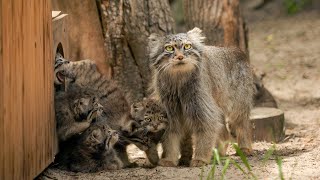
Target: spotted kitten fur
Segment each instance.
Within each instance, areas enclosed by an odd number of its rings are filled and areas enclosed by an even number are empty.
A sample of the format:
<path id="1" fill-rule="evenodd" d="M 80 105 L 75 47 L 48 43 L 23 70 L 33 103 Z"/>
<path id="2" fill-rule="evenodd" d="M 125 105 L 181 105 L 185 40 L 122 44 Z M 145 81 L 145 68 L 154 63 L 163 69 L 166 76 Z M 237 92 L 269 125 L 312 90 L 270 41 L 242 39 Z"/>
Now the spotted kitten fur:
<path id="1" fill-rule="evenodd" d="M 138 147 L 142 150 L 144 150 L 150 163 L 154 166 L 158 164 L 159 158 L 157 149 L 157 145 L 161 142 L 164 132 L 165 133 L 168 123 L 167 115 L 164 109 L 156 100 L 149 98 L 144 98 L 143 101 L 136 103 L 132 104 L 131 109 L 131 115 L 133 119 L 137 122 L 137 127 L 133 131 L 133 132 L 129 138 Z M 134 140 L 135 137 L 138 137 L 139 141 L 142 138 L 143 142 Z"/>
<path id="2" fill-rule="evenodd" d="M 65 141 L 71 137 L 75 135 L 79 134 L 86 130 L 96 118 L 102 114 L 103 108 L 99 102 L 99 98 L 91 95 L 95 92 L 89 91 L 83 91 L 79 88 L 75 88 L 71 90 L 73 91 L 67 92 L 61 91 L 56 93 L 55 98 L 55 102 L 56 126 L 57 130 L 58 138 L 60 142 Z"/>
<path id="3" fill-rule="evenodd" d="M 130 118 L 130 107 L 126 98 L 125 95 L 114 81 L 108 79 L 97 71 L 97 68 L 95 62 L 91 60 L 83 60 L 74 62 L 66 60 L 62 58 L 57 58 L 55 68 L 56 81 L 56 86 L 60 86 L 61 84 L 65 87 L 60 89 L 64 91 L 70 92 L 72 93 L 76 87 L 85 91 L 91 92 L 91 96 L 95 96 L 99 98 L 99 102 L 103 107 L 103 114 L 104 118 L 108 119 L 108 125 L 113 129 L 119 131 L 123 131 L 132 132 L 132 124 L 133 122 Z M 129 162 L 128 156 L 126 151 L 126 147 L 129 143 L 117 143 L 115 146 L 118 152 L 120 157 L 124 164 L 124 166 L 129 166 L 133 165 Z"/>
<path id="4" fill-rule="evenodd" d="M 75 172 L 96 172 L 104 170 L 113 170 L 120 169 L 124 166 L 121 160 L 120 160 L 116 151 L 114 148 L 115 144 L 119 141 L 119 136 L 118 132 L 112 129 L 104 121 L 100 121 L 94 123 L 87 129 L 81 134 L 68 140 L 66 145 L 62 147 L 57 157 L 56 162 L 59 168 Z"/>

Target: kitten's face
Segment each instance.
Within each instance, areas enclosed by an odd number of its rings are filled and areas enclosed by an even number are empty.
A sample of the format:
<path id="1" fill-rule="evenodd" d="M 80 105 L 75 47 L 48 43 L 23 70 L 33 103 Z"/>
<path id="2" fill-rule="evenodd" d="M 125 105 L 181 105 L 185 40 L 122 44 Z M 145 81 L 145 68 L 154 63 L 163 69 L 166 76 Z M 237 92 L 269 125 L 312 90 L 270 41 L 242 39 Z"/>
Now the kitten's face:
<path id="1" fill-rule="evenodd" d="M 157 69 L 159 73 L 163 72 L 176 73 L 190 72 L 194 70 L 199 67 L 199 63 L 201 58 L 201 54 L 203 47 L 202 42 L 204 38 L 201 34 L 201 29 L 196 28 L 186 33 L 182 33 L 174 35 L 170 35 L 163 37 L 158 37 L 152 34 L 149 39 L 150 39 L 149 45 L 150 51 L 150 56 L 153 66 Z"/>
<path id="2" fill-rule="evenodd" d="M 158 132 L 158 131 L 166 129 L 168 122 L 167 114 L 166 113 L 164 109 L 155 101 L 151 99 L 144 99 L 143 101 L 138 103 L 134 103 L 131 108 L 132 117 L 139 123 L 139 127 L 134 131 L 145 131 L 145 133 L 152 132 Z"/>
<path id="3" fill-rule="evenodd" d="M 108 150 L 106 151 L 113 149 L 114 146 L 117 141 L 118 143 L 119 137 L 118 132 L 115 130 L 111 129 L 108 125 L 99 123 L 96 123 L 92 125 L 84 132 L 82 137 L 83 143 L 90 151 L 91 153 L 96 152 L 100 150 Z"/>
<path id="4" fill-rule="evenodd" d="M 71 62 L 67 60 L 62 57 L 58 56 L 55 58 L 54 73 L 55 77 L 54 78 L 54 82 L 57 86 L 58 85 L 64 84 L 65 80 L 65 73 L 67 65 Z"/>
<path id="5" fill-rule="evenodd" d="M 87 97 L 85 97 L 77 99 L 73 102 L 73 108 L 75 115 L 76 113 L 77 118 L 79 118 L 82 120 L 90 118 L 92 118 L 88 116 L 99 116 L 102 114 L 103 110 L 103 106 L 99 103 L 98 98 L 94 97 L 93 98 L 89 96 Z"/>

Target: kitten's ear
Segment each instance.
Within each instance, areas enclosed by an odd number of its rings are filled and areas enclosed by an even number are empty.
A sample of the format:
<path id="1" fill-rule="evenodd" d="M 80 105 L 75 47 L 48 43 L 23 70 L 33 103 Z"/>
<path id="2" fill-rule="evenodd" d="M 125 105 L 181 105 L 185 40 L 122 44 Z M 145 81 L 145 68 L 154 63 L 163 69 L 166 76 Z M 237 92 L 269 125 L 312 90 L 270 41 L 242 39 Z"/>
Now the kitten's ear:
<path id="1" fill-rule="evenodd" d="M 80 102 L 80 99 L 77 99 L 73 101 L 73 104 L 76 105 Z"/>
<path id="2" fill-rule="evenodd" d="M 132 103 L 131 105 L 131 109 L 136 109 L 137 108 L 137 104 L 136 103 Z"/>
<path id="3" fill-rule="evenodd" d="M 202 30 L 197 27 L 196 27 L 191 30 L 187 32 L 187 36 L 191 39 L 195 41 L 198 41 L 199 43 L 203 43 L 206 37 L 204 35 L 203 37 Z"/>

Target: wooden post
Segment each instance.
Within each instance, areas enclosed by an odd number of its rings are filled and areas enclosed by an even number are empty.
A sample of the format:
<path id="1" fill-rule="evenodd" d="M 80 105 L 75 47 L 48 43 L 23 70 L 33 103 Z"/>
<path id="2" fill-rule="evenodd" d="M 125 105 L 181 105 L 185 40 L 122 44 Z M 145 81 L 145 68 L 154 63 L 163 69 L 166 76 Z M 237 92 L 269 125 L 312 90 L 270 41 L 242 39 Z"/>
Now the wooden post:
<path id="1" fill-rule="evenodd" d="M 0 96 L 0 141 L 1 145 L 0 158 L 0 179 L 33 179 L 49 165 L 54 160 L 54 138 L 55 124 L 54 120 L 53 91 L 52 37 L 51 2 L 50 0 L 36 0 L 32 1 L 18 0 L 13 1 L 1 0 L 0 3 Z"/>

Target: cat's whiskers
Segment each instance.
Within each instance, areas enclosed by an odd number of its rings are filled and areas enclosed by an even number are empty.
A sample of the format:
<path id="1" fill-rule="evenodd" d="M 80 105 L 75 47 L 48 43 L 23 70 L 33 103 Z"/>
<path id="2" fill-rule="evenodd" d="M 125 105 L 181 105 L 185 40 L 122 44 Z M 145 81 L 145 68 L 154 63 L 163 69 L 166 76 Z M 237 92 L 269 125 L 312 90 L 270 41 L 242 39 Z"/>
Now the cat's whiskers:
<path id="1" fill-rule="evenodd" d="M 165 72 L 165 69 L 171 64 L 169 63 L 167 64 L 165 64 L 162 66 L 161 67 L 158 71 L 159 74 L 161 74 L 161 72 Z"/>

